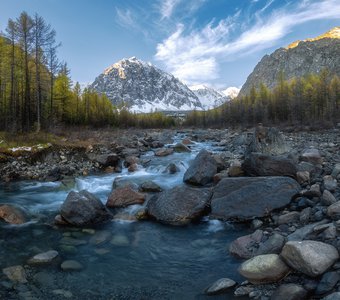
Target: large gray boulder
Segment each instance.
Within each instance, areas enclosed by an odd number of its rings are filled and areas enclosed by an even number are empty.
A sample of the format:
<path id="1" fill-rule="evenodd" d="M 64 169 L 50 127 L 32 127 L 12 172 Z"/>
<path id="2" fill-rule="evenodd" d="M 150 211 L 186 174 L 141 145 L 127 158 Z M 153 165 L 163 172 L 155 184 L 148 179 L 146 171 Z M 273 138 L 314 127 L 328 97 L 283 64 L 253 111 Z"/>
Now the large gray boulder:
<path id="1" fill-rule="evenodd" d="M 92 194 L 85 190 L 79 192 L 71 191 L 62 205 L 60 210 L 60 214 L 63 220 L 65 220 L 68 224 L 81 227 L 85 226 L 92 225 L 103 222 L 108 220 L 113 217 L 101 201 Z"/>
<path id="2" fill-rule="evenodd" d="M 209 205 L 209 201 L 211 196 L 211 191 L 208 189 L 202 189 L 183 186 L 179 187 L 176 187 L 161 193 L 158 197 L 156 196 L 150 199 L 147 204 L 147 211 L 150 216 L 162 223 L 174 225 L 185 225 L 203 215 L 203 214 Z"/>
<path id="3" fill-rule="evenodd" d="M 286 243 L 281 253 L 281 256 L 283 259 L 290 267 L 311 277 L 316 277 L 322 274 L 329 268 L 338 260 L 339 256 L 337 249 L 331 245 L 321 242 L 309 240 L 305 240 L 303 241 L 291 241 Z"/>
<path id="4" fill-rule="evenodd" d="M 211 154 L 207 151 L 203 149 L 199 153 L 193 161 L 188 169 L 185 173 L 183 179 L 186 183 L 194 185 L 203 186 L 213 181 L 213 177 L 217 172 L 217 165 L 216 161 Z"/>
<path id="5" fill-rule="evenodd" d="M 297 164 L 291 159 L 287 158 L 283 156 L 273 156 L 267 155 L 260 153 L 251 153 L 245 161 L 243 165 L 243 169 L 248 175 L 253 176 L 288 176 L 294 178 L 296 177 L 297 169 Z"/>
<path id="6" fill-rule="evenodd" d="M 299 192 L 300 186 L 294 179 L 287 177 L 240 177 L 238 178 L 225 178 L 220 181 L 213 190 L 213 194 L 211 202 L 211 216 L 215 218 L 226 220 L 245 221 L 258 217 L 266 217 L 272 210 L 282 208 L 288 205 L 293 197 Z"/>

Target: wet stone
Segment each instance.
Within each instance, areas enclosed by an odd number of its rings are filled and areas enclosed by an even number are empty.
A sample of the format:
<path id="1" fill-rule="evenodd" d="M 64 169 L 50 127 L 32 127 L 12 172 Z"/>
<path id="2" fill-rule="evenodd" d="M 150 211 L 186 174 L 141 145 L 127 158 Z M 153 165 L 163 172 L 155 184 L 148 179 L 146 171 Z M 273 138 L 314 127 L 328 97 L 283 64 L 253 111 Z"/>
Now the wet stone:
<path id="1" fill-rule="evenodd" d="M 64 271 L 78 271 L 83 269 L 84 268 L 82 264 L 81 265 L 78 261 L 72 260 L 65 260 L 61 265 L 61 269 Z"/>

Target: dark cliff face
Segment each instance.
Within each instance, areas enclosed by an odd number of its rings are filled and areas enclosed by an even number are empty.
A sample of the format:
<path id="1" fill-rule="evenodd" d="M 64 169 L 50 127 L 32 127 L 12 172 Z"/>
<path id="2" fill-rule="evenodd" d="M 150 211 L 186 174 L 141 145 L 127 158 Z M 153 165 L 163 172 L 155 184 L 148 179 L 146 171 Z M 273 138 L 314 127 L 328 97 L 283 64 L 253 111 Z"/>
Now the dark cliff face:
<path id="1" fill-rule="evenodd" d="M 250 90 L 252 86 L 259 87 L 260 83 L 264 83 L 270 89 L 276 86 L 280 72 L 284 71 L 285 79 L 289 80 L 295 77 L 300 77 L 310 73 L 317 73 L 326 68 L 333 74 L 340 75 L 340 38 L 323 38 L 321 39 L 316 39 L 313 41 L 303 41 L 294 43 L 290 48 L 280 48 L 271 54 L 264 56 L 256 66 L 253 72 L 248 77 L 240 92 L 240 95 L 246 95 Z"/>
<path id="2" fill-rule="evenodd" d="M 155 67 L 149 63 L 142 62 L 134 57 L 128 59 L 124 59 L 116 63 L 107 69 L 100 75 L 95 80 L 90 87 L 100 93 L 106 94 L 113 104 L 117 105 L 124 103 L 134 111 L 147 112 L 151 110 L 192 110 L 197 108 L 201 108 L 201 103 L 195 94 L 185 85 L 173 76 Z"/>

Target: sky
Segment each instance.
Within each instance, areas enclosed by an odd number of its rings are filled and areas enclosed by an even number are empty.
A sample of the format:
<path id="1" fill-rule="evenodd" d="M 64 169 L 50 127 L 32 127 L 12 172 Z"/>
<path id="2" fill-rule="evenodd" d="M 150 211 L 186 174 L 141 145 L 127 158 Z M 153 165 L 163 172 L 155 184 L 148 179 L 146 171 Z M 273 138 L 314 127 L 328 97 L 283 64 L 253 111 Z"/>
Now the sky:
<path id="1" fill-rule="evenodd" d="M 123 58 L 135 57 L 153 64 L 161 69 L 171 73 L 188 85 L 201 84 L 220 89 L 232 86 L 240 87 L 263 56 L 271 53 L 280 47 L 284 47 L 294 41 L 317 36 L 340 24 L 340 0 L 155 0 L 0 0 L 0 31 L 4 32 L 9 18 L 16 19 L 23 10 L 33 16 L 36 12 L 45 19 L 57 32 L 57 38 L 62 44 L 58 51 L 59 58 L 67 62 L 70 69 L 72 80 L 83 84 L 92 82 L 104 69 Z"/>

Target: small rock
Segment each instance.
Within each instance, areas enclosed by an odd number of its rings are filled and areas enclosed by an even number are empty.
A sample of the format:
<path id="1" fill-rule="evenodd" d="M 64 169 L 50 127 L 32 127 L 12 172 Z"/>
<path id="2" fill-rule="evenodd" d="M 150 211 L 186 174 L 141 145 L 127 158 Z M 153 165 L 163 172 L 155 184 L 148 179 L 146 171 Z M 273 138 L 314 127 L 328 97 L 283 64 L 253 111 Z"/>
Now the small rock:
<path id="1" fill-rule="evenodd" d="M 340 300 L 340 292 L 335 292 L 331 294 L 321 299 L 324 300 Z"/>
<path id="2" fill-rule="evenodd" d="M 159 185 L 152 181 L 147 181 L 143 183 L 142 183 L 139 189 L 142 192 L 161 192 L 162 190 L 162 189 Z"/>
<path id="3" fill-rule="evenodd" d="M 303 152 L 301 156 L 301 160 L 307 162 L 317 165 L 320 164 L 318 165 L 322 164 L 323 160 L 319 151 L 319 150 L 312 148 L 311 149 L 307 149 Z"/>
<path id="4" fill-rule="evenodd" d="M 301 184 L 308 183 L 309 183 L 310 179 L 310 173 L 307 171 L 298 171 L 296 174 L 297 181 Z"/>
<path id="5" fill-rule="evenodd" d="M 239 237 L 230 244 L 229 251 L 231 254 L 236 256 L 240 258 L 243 258 L 248 259 L 256 255 L 256 252 L 258 248 L 258 245 L 261 241 L 263 237 L 263 231 L 261 230 L 256 230 L 255 232 L 249 235 Z"/>
<path id="6" fill-rule="evenodd" d="M 336 272 L 328 272 L 323 275 L 321 280 L 319 283 L 315 292 L 315 294 L 320 295 L 322 295 L 332 291 L 332 290 L 338 282 L 340 278 L 338 273 Z"/>
<path id="7" fill-rule="evenodd" d="M 244 172 L 242 168 L 242 163 L 238 160 L 234 160 L 230 165 L 228 172 L 229 176 L 232 177 L 236 177 L 243 176 L 244 174 Z"/>
<path id="8" fill-rule="evenodd" d="M 78 262 L 74 260 L 65 260 L 61 265 L 61 269 L 64 271 L 78 271 L 83 269 L 83 266 Z"/>
<path id="9" fill-rule="evenodd" d="M 47 264 L 52 262 L 59 254 L 58 252 L 54 250 L 51 250 L 46 252 L 38 254 L 29 259 L 28 263 L 31 264 Z"/>
<path id="10" fill-rule="evenodd" d="M 170 174 L 174 174 L 178 172 L 179 170 L 176 165 L 177 164 L 171 163 L 167 166 L 166 171 L 170 173 Z"/>
<path id="11" fill-rule="evenodd" d="M 110 243 L 113 245 L 118 246 L 128 246 L 129 244 L 129 242 L 128 238 L 124 235 L 115 235 L 112 239 Z"/>
<path id="12" fill-rule="evenodd" d="M 189 148 L 185 145 L 182 143 L 178 143 L 174 146 L 173 147 L 174 151 L 177 152 L 191 152 L 190 148 Z"/>
<path id="13" fill-rule="evenodd" d="M 262 224 L 263 226 L 263 221 L 262 221 L 259 219 L 254 219 L 253 221 L 252 219 L 251 226 L 252 228 L 256 230 L 257 229 L 261 228 Z"/>
<path id="14" fill-rule="evenodd" d="M 15 266 L 13 266 L 5 268 L 2 270 L 5 275 L 12 281 L 16 283 L 25 283 L 29 282 L 27 280 L 26 273 L 23 267 L 19 265 Z"/>
<path id="15" fill-rule="evenodd" d="M 291 284 L 284 284 L 280 285 L 278 289 L 275 290 L 270 299 L 273 300 L 301 300 L 306 299 L 307 295 L 307 291 L 301 286 L 297 284 L 289 283 Z"/>
<path id="16" fill-rule="evenodd" d="M 169 148 L 163 148 L 165 149 L 161 149 L 155 152 L 155 156 L 161 156 L 159 157 L 167 156 L 171 154 L 173 154 L 174 150 L 175 149 Z"/>
<path id="17" fill-rule="evenodd" d="M 293 211 L 279 216 L 278 221 L 277 220 L 278 225 L 284 224 L 288 224 L 293 223 L 298 221 L 300 217 L 300 213 L 295 211 Z"/>
<path id="18" fill-rule="evenodd" d="M 221 278 L 212 284 L 205 292 L 206 294 L 211 295 L 221 294 L 223 293 L 232 287 L 236 285 L 236 282 L 228 278 Z"/>
<path id="19" fill-rule="evenodd" d="M 321 202 L 321 203 L 326 206 L 329 206 L 335 203 L 336 202 L 336 198 L 334 196 L 330 191 L 326 190 L 325 189 L 322 195 Z"/>
<path id="20" fill-rule="evenodd" d="M 272 283 L 280 280 L 287 275 L 290 271 L 289 267 L 283 262 L 277 254 L 268 254 L 264 255 L 260 255 L 252 258 L 242 263 L 239 269 L 239 273 L 246 278 L 250 282 L 254 284 Z"/>
<path id="21" fill-rule="evenodd" d="M 328 207 L 327 210 L 327 216 L 331 217 L 333 219 L 339 219 L 340 217 L 340 201 L 338 201 Z"/>
<path id="22" fill-rule="evenodd" d="M 311 215 L 311 211 L 312 211 L 311 207 L 306 207 L 308 208 L 305 208 L 301 211 L 300 216 L 300 221 L 302 224 L 306 224 L 309 223 Z"/>
<path id="23" fill-rule="evenodd" d="M 69 298 L 67 299 L 73 298 L 73 294 L 69 291 L 64 290 L 60 289 L 55 289 L 57 290 L 52 290 L 52 293 L 58 296 L 63 296 L 65 298 Z"/>
<path id="24" fill-rule="evenodd" d="M 103 243 L 107 241 L 111 238 L 111 233 L 108 231 L 98 231 L 90 238 L 89 243 L 93 245 L 98 245 Z"/>
<path id="25" fill-rule="evenodd" d="M 325 189 L 330 191 L 333 192 L 336 190 L 337 186 L 337 180 L 335 179 L 330 175 L 327 175 L 323 177 L 323 185 Z"/>

